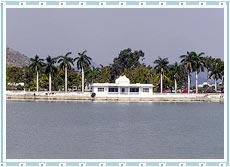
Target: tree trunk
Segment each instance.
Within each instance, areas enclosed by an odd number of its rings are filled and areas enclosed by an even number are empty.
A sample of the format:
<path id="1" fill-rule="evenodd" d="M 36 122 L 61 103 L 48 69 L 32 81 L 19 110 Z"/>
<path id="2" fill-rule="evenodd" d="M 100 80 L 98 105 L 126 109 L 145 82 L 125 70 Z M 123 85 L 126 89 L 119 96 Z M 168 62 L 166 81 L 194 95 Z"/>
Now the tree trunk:
<path id="1" fill-rule="evenodd" d="M 190 73 L 188 73 L 188 87 L 187 90 L 188 88 L 188 93 L 190 93 Z"/>
<path id="2" fill-rule="evenodd" d="M 174 79 L 175 83 L 175 93 L 177 93 L 177 81 L 178 80 Z"/>
<path id="3" fill-rule="evenodd" d="M 65 67 L 65 93 L 67 93 L 67 67 Z"/>
<path id="4" fill-rule="evenodd" d="M 215 85 L 215 91 L 217 91 L 217 82 L 216 78 L 214 79 Z"/>
<path id="5" fill-rule="evenodd" d="M 36 90 L 38 93 L 39 87 L 38 89 L 39 83 L 39 75 L 37 70 L 37 75 L 36 86 Z"/>
<path id="6" fill-rule="evenodd" d="M 50 85 L 52 84 L 51 79 L 51 73 L 49 73 L 49 92 L 53 91 L 51 89 L 52 86 Z"/>
<path id="7" fill-rule="evenodd" d="M 206 81 L 208 84 L 209 76 L 209 72 L 207 68 L 207 81 Z"/>
<path id="8" fill-rule="evenodd" d="M 163 92 L 163 82 L 162 69 L 161 72 L 161 95 Z"/>
<path id="9" fill-rule="evenodd" d="M 196 93 L 198 93 L 198 72 L 196 70 Z"/>
<path id="10" fill-rule="evenodd" d="M 82 66 L 82 93 L 84 93 L 84 68 Z"/>

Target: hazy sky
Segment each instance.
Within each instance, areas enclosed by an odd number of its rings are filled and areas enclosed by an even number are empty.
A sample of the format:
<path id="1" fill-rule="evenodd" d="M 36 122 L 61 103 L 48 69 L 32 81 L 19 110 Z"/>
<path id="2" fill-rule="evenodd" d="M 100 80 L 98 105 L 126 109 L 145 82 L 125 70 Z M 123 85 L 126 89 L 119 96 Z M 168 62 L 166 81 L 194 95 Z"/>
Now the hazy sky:
<path id="1" fill-rule="evenodd" d="M 189 51 L 204 52 L 209 56 L 224 58 L 224 13 L 223 9 L 157 9 L 155 8 L 143 9 L 79 9 L 6 9 L 7 18 L 6 37 L 8 46 L 30 57 L 34 57 L 37 53 L 41 57 L 45 58 L 47 55 L 56 56 L 62 55 L 70 51 L 73 52 L 72 57 L 77 56 L 77 53 L 86 49 L 89 56 L 98 64 L 107 65 L 112 62 L 114 57 L 118 55 L 120 51 L 129 47 L 133 50 L 137 50 L 141 49 L 145 54 L 145 63 L 152 65 L 154 60 L 159 56 L 163 57 L 168 57 L 170 62 L 180 61 L 179 56 Z"/>

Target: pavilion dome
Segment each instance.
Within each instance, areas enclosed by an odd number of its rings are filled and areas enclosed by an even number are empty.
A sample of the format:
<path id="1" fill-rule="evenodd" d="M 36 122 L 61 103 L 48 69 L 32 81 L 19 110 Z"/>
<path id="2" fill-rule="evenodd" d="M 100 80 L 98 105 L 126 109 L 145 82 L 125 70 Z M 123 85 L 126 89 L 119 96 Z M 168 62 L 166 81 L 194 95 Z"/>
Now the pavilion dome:
<path id="1" fill-rule="evenodd" d="M 118 84 L 130 84 L 130 80 L 124 75 L 125 76 L 121 76 L 115 80 L 115 83 Z"/>

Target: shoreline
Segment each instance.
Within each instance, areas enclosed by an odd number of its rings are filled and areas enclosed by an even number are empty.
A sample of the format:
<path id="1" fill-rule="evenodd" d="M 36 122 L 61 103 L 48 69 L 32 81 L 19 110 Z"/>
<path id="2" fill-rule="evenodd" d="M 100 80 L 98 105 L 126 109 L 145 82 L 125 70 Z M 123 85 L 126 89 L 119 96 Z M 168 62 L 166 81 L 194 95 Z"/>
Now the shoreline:
<path id="1" fill-rule="evenodd" d="M 120 102 L 224 102 L 224 94 L 183 94 L 179 93 L 177 94 L 173 93 L 161 94 L 157 94 L 157 93 L 149 96 L 127 95 L 120 95 L 112 94 L 103 96 L 99 96 L 91 97 L 91 93 L 87 92 L 83 94 L 81 93 L 77 93 L 73 92 L 69 93 L 59 93 L 49 94 L 46 92 L 16 92 L 18 93 L 12 92 L 6 92 L 6 100 L 18 100 L 39 101 L 91 101 Z M 33 94 L 36 93 L 36 95 Z"/>

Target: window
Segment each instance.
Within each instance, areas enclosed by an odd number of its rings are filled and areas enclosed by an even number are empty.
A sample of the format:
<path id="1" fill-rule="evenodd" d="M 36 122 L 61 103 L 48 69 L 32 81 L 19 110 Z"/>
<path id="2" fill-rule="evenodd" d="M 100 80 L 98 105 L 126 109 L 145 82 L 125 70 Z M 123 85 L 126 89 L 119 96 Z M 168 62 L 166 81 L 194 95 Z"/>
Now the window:
<path id="1" fill-rule="evenodd" d="M 130 88 L 130 92 L 139 92 L 139 88 L 137 88 L 133 87 L 135 88 Z"/>
<path id="2" fill-rule="evenodd" d="M 149 92 L 149 88 L 143 88 L 143 92 Z"/>
<path id="3" fill-rule="evenodd" d="M 128 88 L 121 88 L 120 92 L 121 90 L 121 93 L 127 93 L 128 92 Z"/>
<path id="4" fill-rule="evenodd" d="M 104 88 L 98 88 L 98 92 L 104 92 Z"/>
<path id="5" fill-rule="evenodd" d="M 112 87 L 110 87 L 109 90 L 109 92 L 118 92 L 118 88 Z"/>
<path id="6" fill-rule="evenodd" d="M 125 88 L 123 87 L 121 88 L 120 89 L 120 94 L 128 94 L 128 92 L 129 88 Z"/>

